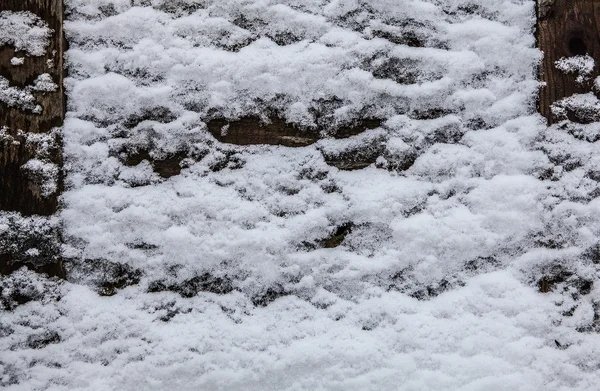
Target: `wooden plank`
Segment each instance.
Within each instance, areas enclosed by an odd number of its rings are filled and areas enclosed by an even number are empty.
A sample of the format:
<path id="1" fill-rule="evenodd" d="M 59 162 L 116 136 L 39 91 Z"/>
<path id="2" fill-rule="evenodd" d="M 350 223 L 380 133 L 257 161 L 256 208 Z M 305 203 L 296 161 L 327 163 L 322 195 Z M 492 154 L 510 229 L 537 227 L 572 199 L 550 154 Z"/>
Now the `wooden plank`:
<path id="1" fill-rule="evenodd" d="M 64 183 L 59 169 L 57 191 L 49 195 L 44 193 L 39 181 L 21 167 L 39 154 L 38 148 L 28 135 L 37 134 L 49 134 L 54 128 L 62 126 L 66 107 L 63 86 L 63 54 L 65 47 L 63 32 L 63 0 L 1 0 L 1 11 L 29 11 L 45 21 L 53 31 L 46 54 L 38 57 L 29 55 L 23 52 L 15 52 L 15 48 L 7 45 L 0 47 L 0 75 L 9 80 L 11 87 L 24 88 L 31 85 L 39 75 L 48 73 L 58 88 L 55 92 L 32 92 L 43 110 L 41 114 L 27 112 L 0 102 L 0 129 L 5 129 L 0 140 L 0 211 L 18 212 L 22 216 L 49 216 L 57 213 L 59 205 L 58 199 Z M 52 248 L 52 254 L 39 254 L 39 265 L 30 259 L 26 262 L 22 262 L 4 249 L 0 247 L 0 273 L 6 274 L 24 264 L 53 275 L 62 275 L 62 270 L 55 246 L 47 243 L 37 243 L 37 248 Z M 49 161 L 62 167 L 62 155 L 60 134 L 57 135 L 56 145 L 46 152 Z M 11 65 L 11 58 L 16 57 L 24 57 L 24 64 L 17 66 Z M 48 265 L 48 259 L 54 260 Z M 58 231 L 54 237 L 59 237 Z"/>
<path id="2" fill-rule="evenodd" d="M 537 34 L 538 46 L 543 51 L 544 55 L 539 74 L 541 81 L 547 84 L 540 90 L 539 107 L 540 113 L 547 118 L 550 125 L 557 120 L 552 116 L 551 106 L 554 102 L 577 93 L 590 93 L 594 79 L 599 75 L 600 55 L 600 1 L 594 0 L 538 0 L 538 15 Z M 561 58 L 587 54 L 592 57 L 597 65 L 588 79 L 582 83 L 576 82 L 577 75 L 573 73 L 568 74 L 561 71 L 556 68 L 555 62 Z"/>

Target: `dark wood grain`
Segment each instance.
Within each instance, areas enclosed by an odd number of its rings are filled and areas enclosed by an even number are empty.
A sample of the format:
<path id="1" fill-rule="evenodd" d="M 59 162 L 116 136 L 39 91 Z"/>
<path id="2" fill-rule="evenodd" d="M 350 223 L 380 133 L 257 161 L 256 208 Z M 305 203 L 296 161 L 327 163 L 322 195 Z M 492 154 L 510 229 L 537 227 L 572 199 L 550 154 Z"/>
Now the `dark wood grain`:
<path id="1" fill-rule="evenodd" d="M 215 138 L 221 142 L 242 145 L 255 145 L 259 144 L 274 145 L 280 145 L 290 147 L 303 147 L 313 144 L 321 138 L 320 130 L 303 130 L 279 117 L 272 116 L 268 121 L 264 121 L 257 117 L 245 117 L 238 120 L 215 119 L 207 123 L 208 129 Z M 365 119 L 354 124 L 332 128 L 334 138 L 347 138 L 381 126 L 383 121 L 376 119 Z"/>
<path id="2" fill-rule="evenodd" d="M 32 84 L 39 75 L 46 73 L 50 74 L 54 83 L 58 85 L 58 90 L 54 92 L 37 92 L 33 93 L 43 110 L 41 114 L 34 114 L 0 103 L 0 128 L 4 129 L 4 136 L 0 141 L 0 211 L 19 212 L 23 216 L 50 216 L 58 211 L 59 204 L 58 199 L 63 187 L 63 180 L 59 169 L 58 190 L 53 194 L 44 196 L 38 182 L 24 173 L 22 166 L 36 155 L 35 145 L 26 142 L 28 134 L 48 133 L 54 128 L 62 126 L 66 105 L 63 87 L 63 54 L 65 47 L 63 32 L 63 0 L 0 0 L 0 11 L 29 11 L 44 20 L 53 31 L 45 56 L 31 56 L 24 52 L 15 52 L 14 48 L 8 45 L 0 46 L 0 75 L 9 80 L 11 86 L 22 88 Z M 40 243 L 32 238 L 31 242 L 39 248 L 53 249 L 47 254 L 40 254 L 39 259 L 20 259 L 18 254 L 12 254 L 4 248 L 0 248 L 0 273 L 8 273 L 23 265 L 51 275 L 63 275 L 59 258 L 56 252 L 56 243 Z M 58 135 L 56 147 L 51 150 L 49 156 L 50 161 L 62 168 L 62 155 L 60 135 Z M 24 64 L 17 66 L 10 65 L 10 60 L 15 56 L 24 58 Z M 49 241 L 57 241 L 60 235 L 57 231 L 55 235 L 50 235 Z"/>
<path id="3" fill-rule="evenodd" d="M 547 83 L 540 90 L 539 107 L 540 113 L 547 118 L 549 125 L 557 121 L 552 115 L 551 106 L 554 102 L 577 93 L 589 93 L 592 89 L 592 83 L 599 74 L 600 56 L 600 0 L 556 0 L 552 2 L 538 0 L 538 12 L 537 35 L 538 44 L 544 55 L 539 74 L 541 81 Z M 556 68 L 555 62 L 564 57 L 587 54 L 595 60 L 597 66 L 589 79 L 583 83 L 576 83 L 577 74 L 566 74 Z"/>
<path id="4" fill-rule="evenodd" d="M 281 145 L 291 147 L 300 147 L 310 145 L 318 140 L 317 132 L 303 131 L 288 123 L 284 120 L 277 118 L 270 119 L 269 123 L 263 122 L 259 117 L 247 117 L 238 120 L 230 121 L 223 119 L 216 119 L 208 122 L 207 126 L 212 135 L 218 140 L 225 143 L 230 143 L 240 145 L 253 145 L 258 144 Z"/>
<path id="5" fill-rule="evenodd" d="M 62 0 L 2 0 L 2 10 L 15 11 L 29 11 L 46 21 L 49 27 L 54 31 L 45 55 L 40 57 L 26 56 L 24 52 L 18 54 L 25 57 L 24 65 L 12 66 L 9 61 L 15 56 L 14 48 L 7 46 L 0 47 L 0 74 L 9 80 L 12 86 L 22 87 L 29 85 L 41 74 L 48 73 L 59 87 L 56 92 L 42 93 L 33 93 L 44 111 L 40 114 L 27 113 L 17 108 L 10 108 L 0 102 L 0 127 L 7 127 L 9 134 L 18 141 L 22 141 L 19 131 L 26 133 L 47 133 L 55 127 L 61 126 L 64 119 L 65 107 L 65 98 L 63 88 L 63 57 L 64 43 L 62 27 L 63 13 Z M 25 176 L 20 167 L 33 157 L 34 151 L 20 143 L 15 143 L 10 140 L 6 140 L 0 144 L 0 168 L 3 174 L 0 178 L 0 210 L 17 211 L 24 215 L 50 215 L 56 212 L 58 205 L 58 192 L 48 197 L 42 197 L 38 186 Z M 52 158 L 57 165 L 62 166 L 62 155 L 59 150 L 54 152 Z M 47 61 L 52 61 L 54 65 L 50 68 Z M 62 180 L 59 180 L 59 187 L 62 187 Z"/>

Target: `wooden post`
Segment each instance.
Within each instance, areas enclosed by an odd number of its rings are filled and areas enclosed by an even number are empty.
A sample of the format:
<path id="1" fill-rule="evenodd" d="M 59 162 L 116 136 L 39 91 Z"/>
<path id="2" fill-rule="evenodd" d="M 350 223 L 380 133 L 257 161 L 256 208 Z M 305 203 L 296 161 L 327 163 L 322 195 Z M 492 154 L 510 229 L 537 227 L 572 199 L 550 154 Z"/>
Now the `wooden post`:
<path id="1" fill-rule="evenodd" d="M 15 48 L 8 45 L 0 46 L 0 75 L 9 80 L 11 87 L 24 88 L 32 85 L 34 80 L 40 75 L 49 74 L 58 88 L 55 92 L 32 92 L 42 109 L 41 113 L 28 112 L 16 107 L 9 107 L 0 101 L 0 129 L 4 129 L 0 141 L 0 211 L 17 212 L 23 217 L 36 216 L 49 216 L 58 212 L 58 198 L 63 188 L 62 169 L 58 171 L 57 190 L 51 194 L 45 194 L 38 180 L 23 169 L 23 165 L 33 158 L 39 157 L 39 145 L 32 143 L 30 135 L 50 134 L 53 129 L 62 126 L 65 112 L 65 97 L 63 89 L 63 55 L 65 43 L 63 36 L 63 0 L 1 0 L 1 11 L 29 11 L 46 22 L 53 31 L 45 54 L 41 56 L 32 56 L 22 52 L 15 52 Z M 0 274 L 6 274 L 24 265 L 55 275 L 63 275 L 57 245 L 50 246 L 46 243 L 40 243 L 40 238 L 27 238 L 28 232 L 22 232 L 20 242 L 30 241 L 32 245 L 42 252 L 39 256 L 22 260 L 0 246 Z M 44 151 L 46 159 L 62 168 L 62 152 L 60 132 L 53 131 L 54 144 Z M 24 57 L 23 65 L 14 66 L 10 61 L 15 57 Z M 53 253 L 44 255 L 44 251 Z M 57 231 L 54 236 L 59 238 Z"/>
<path id="2" fill-rule="evenodd" d="M 540 79 L 547 84 L 540 91 L 539 109 L 541 114 L 547 118 L 549 125 L 555 122 L 551 110 L 551 105 L 557 101 L 577 93 L 588 93 L 593 90 L 593 82 L 600 73 L 600 0 L 538 0 L 538 15 L 537 34 L 538 46 L 545 53 L 540 69 Z M 555 65 L 556 61 L 562 58 L 576 56 L 579 55 L 589 55 L 595 60 L 596 66 L 592 74 L 582 83 L 576 82 L 577 74 L 561 72 Z"/>

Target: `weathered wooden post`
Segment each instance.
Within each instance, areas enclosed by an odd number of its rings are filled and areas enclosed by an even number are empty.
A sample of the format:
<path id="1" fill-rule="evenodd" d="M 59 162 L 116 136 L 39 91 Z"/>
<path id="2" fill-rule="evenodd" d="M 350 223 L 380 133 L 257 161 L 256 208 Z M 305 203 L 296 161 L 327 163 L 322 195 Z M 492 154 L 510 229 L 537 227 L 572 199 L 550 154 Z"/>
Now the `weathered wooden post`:
<path id="1" fill-rule="evenodd" d="M 63 88 L 63 60 L 64 42 L 62 26 L 63 18 L 63 0 L 1 0 L 0 10 L 7 21 L 15 17 L 15 12 L 30 12 L 42 20 L 52 30 L 45 51 L 31 54 L 9 42 L 0 42 L 0 81 L 3 81 L 4 96 L 33 96 L 36 100 L 28 107 L 16 104 L 8 99 L 0 100 L 0 211 L 19 213 L 13 220 L 25 221 L 40 216 L 51 216 L 58 211 L 58 197 L 62 189 L 62 156 L 60 130 L 56 129 L 63 125 L 65 109 L 65 100 Z M 33 236 L 16 223 L 8 228 L 14 232 L 4 232 L 3 244 L 0 248 L 0 274 L 6 274 L 24 265 L 52 275 L 63 275 L 57 243 L 59 235 L 57 229 L 46 229 Z M 32 250 L 23 257 L 16 255 L 15 247 L 27 246 Z M 57 241 L 53 245 L 44 241 Z M 5 243 L 10 239 L 17 243 Z M 24 232 L 15 232 L 20 229 Z"/>
<path id="2" fill-rule="evenodd" d="M 598 94 L 594 87 L 594 80 L 599 76 L 600 54 L 600 0 L 538 0 L 538 12 L 537 35 L 539 48 L 543 51 L 544 57 L 540 69 L 540 79 L 547 84 L 541 88 L 539 106 L 542 115 L 546 117 L 550 125 L 555 121 L 551 109 L 552 104 L 564 98 L 577 94 L 585 94 L 592 91 Z M 586 55 L 592 57 L 595 61 L 596 65 L 586 77 L 578 79 L 579 75 L 574 72 L 564 72 L 557 68 L 556 61 L 565 58 Z M 579 118 L 569 116 L 570 119 L 577 121 Z"/>

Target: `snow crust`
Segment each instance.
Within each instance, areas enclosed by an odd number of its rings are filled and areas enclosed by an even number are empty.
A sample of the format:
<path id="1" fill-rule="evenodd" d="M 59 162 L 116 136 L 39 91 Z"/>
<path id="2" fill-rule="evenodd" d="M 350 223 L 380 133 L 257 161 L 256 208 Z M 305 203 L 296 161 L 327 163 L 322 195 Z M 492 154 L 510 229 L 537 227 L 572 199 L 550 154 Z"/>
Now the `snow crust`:
<path id="1" fill-rule="evenodd" d="M 465 0 L 204 1 L 68 0 L 66 30 L 69 43 L 68 113 L 64 128 L 66 186 L 61 217 L 70 282 L 46 281 L 25 271 L 3 279 L 3 307 L 8 308 L 18 286 L 51 284 L 53 288 L 4 314 L 0 320 L 0 384 L 7 389 L 98 390 L 128 389 L 295 390 L 594 390 L 600 380 L 599 298 L 598 277 L 600 216 L 597 124 L 579 125 L 566 122 L 549 128 L 535 111 L 537 50 L 533 48 L 534 1 L 490 0 L 481 4 Z M 319 131 L 323 138 L 309 147 L 237 146 L 218 143 L 206 129 L 211 118 L 267 117 L 274 113 L 304 129 Z M 354 153 L 362 147 L 374 149 L 378 160 L 363 170 L 342 171 L 325 163 L 324 155 Z M 182 153 L 181 173 L 166 179 L 157 174 L 149 160 L 127 165 L 127 155 L 143 152 L 154 162 Z M 363 118 L 381 118 L 381 127 L 347 139 L 332 139 L 340 124 L 351 124 Z M 339 246 L 322 245 L 343 226 L 353 227 Z"/>

